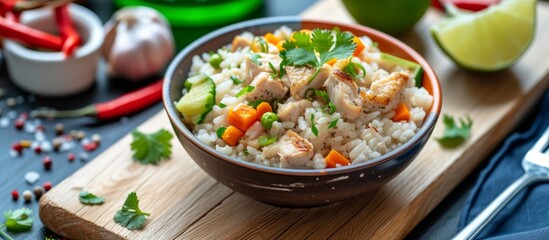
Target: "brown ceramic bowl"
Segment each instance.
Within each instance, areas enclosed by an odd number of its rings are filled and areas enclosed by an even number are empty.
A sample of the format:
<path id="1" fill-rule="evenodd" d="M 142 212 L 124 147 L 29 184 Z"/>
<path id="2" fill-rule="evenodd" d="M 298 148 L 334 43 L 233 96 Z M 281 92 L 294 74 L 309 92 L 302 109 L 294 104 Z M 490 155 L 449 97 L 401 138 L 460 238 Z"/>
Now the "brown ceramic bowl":
<path id="1" fill-rule="evenodd" d="M 167 70 L 163 90 L 163 99 L 166 111 L 177 136 L 183 146 L 195 162 L 211 176 L 231 189 L 261 201 L 277 205 L 299 207 L 318 206 L 351 198 L 377 188 L 391 180 L 412 162 L 429 138 L 439 115 L 441 106 L 441 95 L 440 84 L 433 70 L 425 60 L 410 47 L 396 39 L 380 32 L 363 26 L 339 24 L 327 22 L 305 20 L 298 17 L 280 17 L 278 18 L 267 18 L 243 22 L 220 29 L 202 37 L 188 46 L 177 55 Z M 215 50 L 231 43 L 233 37 L 247 30 L 256 35 L 261 35 L 279 28 L 283 24 L 295 30 L 320 28 L 331 29 L 337 26 L 343 31 L 349 31 L 359 36 L 366 35 L 376 42 L 382 51 L 417 62 L 424 67 L 424 87 L 434 96 L 434 102 L 430 111 L 427 115 L 424 124 L 416 135 L 405 144 L 389 153 L 365 163 L 336 168 L 319 170 L 287 169 L 267 167 L 244 161 L 221 153 L 198 140 L 181 120 L 181 116 L 174 106 L 182 95 L 182 88 L 190 68 L 193 56 Z"/>

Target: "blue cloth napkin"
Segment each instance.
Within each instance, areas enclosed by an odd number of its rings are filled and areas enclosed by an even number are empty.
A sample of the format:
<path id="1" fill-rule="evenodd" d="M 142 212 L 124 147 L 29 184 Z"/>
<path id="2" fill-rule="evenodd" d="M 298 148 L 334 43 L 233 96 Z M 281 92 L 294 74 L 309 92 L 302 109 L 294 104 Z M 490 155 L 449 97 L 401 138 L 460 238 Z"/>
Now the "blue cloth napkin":
<path id="1" fill-rule="evenodd" d="M 510 135 L 504 142 L 482 171 L 466 202 L 462 212 L 459 227 L 461 229 L 474 218 L 507 187 L 524 173 L 521 164 L 522 158 L 537 140 L 549 124 L 549 91 L 546 91 L 529 120 L 522 123 L 526 128 Z M 549 182 L 543 182 L 531 186 L 522 191 L 490 222 L 477 239 L 505 240 L 510 239 L 549 240 Z"/>

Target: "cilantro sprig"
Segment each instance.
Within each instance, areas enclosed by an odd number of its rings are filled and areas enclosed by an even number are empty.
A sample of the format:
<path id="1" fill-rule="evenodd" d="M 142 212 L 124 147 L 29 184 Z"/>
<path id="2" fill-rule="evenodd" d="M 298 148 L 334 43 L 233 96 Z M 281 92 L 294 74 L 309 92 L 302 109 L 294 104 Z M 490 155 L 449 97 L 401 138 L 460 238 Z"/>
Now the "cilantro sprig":
<path id="1" fill-rule="evenodd" d="M 457 125 L 456 122 L 452 116 L 444 114 L 443 118 L 443 122 L 445 126 L 445 129 L 442 137 L 435 139 L 444 147 L 449 148 L 453 148 L 458 146 L 464 142 L 470 135 L 471 129 L 473 123 L 472 119 L 468 116 L 464 119 L 463 118 L 459 119 L 460 126 Z"/>
<path id="2" fill-rule="evenodd" d="M 151 214 L 142 211 L 139 207 L 139 201 L 136 192 L 131 192 L 125 201 L 123 206 L 121 210 L 117 211 L 114 217 L 114 221 L 119 224 L 131 230 L 142 229 L 147 218 Z"/>
<path id="3" fill-rule="evenodd" d="M 160 160 L 169 158 L 171 155 L 171 147 L 172 149 L 171 140 L 174 137 L 171 133 L 164 129 L 160 129 L 160 130 L 156 132 L 151 134 L 147 134 L 136 130 L 132 131 L 133 141 L 131 144 L 131 148 L 133 151 L 133 158 L 141 163 L 146 164 L 157 164 Z"/>
<path id="4" fill-rule="evenodd" d="M 80 202 L 86 205 L 100 205 L 104 203 L 104 198 L 99 196 L 97 196 L 87 191 L 81 191 L 79 194 L 79 198 Z"/>
<path id="5" fill-rule="evenodd" d="M 5 226 L 8 231 L 16 232 L 20 232 L 29 231 L 32 227 L 33 223 L 32 212 L 30 209 L 24 207 L 13 211 L 5 211 L 4 214 L 5 219 L 6 219 L 4 224 L 0 225 L 0 236 L 7 240 L 14 240 L 7 233 L 2 230 Z"/>
<path id="6" fill-rule="evenodd" d="M 344 59 L 350 57 L 354 52 L 356 48 L 356 43 L 353 42 L 353 34 L 336 30 L 314 29 L 312 32 L 311 36 L 303 32 L 296 32 L 293 36 L 294 40 L 286 40 L 283 44 L 283 48 L 286 50 L 281 51 L 280 55 L 286 65 L 297 66 L 305 66 L 307 65 L 315 68 L 315 72 L 308 81 L 309 84 L 318 74 L 323 64 L 333 58 L 340 59 Z"/>

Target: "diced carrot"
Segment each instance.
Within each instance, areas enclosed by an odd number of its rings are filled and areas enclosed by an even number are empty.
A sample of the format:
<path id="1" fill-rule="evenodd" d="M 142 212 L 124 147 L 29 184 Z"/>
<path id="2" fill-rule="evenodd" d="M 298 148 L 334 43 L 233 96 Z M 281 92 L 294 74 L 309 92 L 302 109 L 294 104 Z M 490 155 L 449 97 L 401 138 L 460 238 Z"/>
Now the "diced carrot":
<path id="1" fill-rule="evenodd" d="M 251 106 L 242 103 L 237 105 L 233 108 L 229 109 L 227 117 L 227 121 L 232 125 L 245 132 L 246 130 L 258 120 L 257 115 L 257 111 Z"/>
<path id="2" fill-rule="evenodd" d="M 357 56 L 361 54 L 361 52 L 365 49 L 365 45 L 362 42 L 358 37 L 354 36 L 353 39 L 353 43 L 354 41 L 357 45 L 357 46 L 353 54 L 353 56 Z"/>
<path id="3" fill-rule="evenodd" d="M 222 137 L 222 138 L 228 145 L 233 146 L 237 145 L 238 141 L 244 136 L 244 132 L 235 127 L 231 125 L 232 126 L 227 127 L 227 129 L 223 132 Z"/>
<path id="4" fill-rule="evenodd" d="M 337 165 L 338 164 L 342 166 L 345 166 L 350 164 L 350 161 L 338 152 L 335 150 L 331 150 L 329 154 L 325 157 L 326 167 L 329 168 L 335 168 Z"/>
<path id="5" fill-rule="evenodd" d="M 332 66 L 337 62 L 337 58 L 333 58 L 329 60 L 326 62 L 326 63 Z"/>
<path id="6" fill-rule="evenodd" d="M 257 118 L 260 120 L 264 113 L 268 112 L 272 112 L 272 108 L 268 102 L 263 102 L 259 104 L 256 109 L 257 111 Z"/>
<path id="7" fill-rule="evenodd" d="M 404 103 L 399 103 L 395 109 L 395 114 L 392 119 L 395 122 L 404 121 L 408 121 L 410 118 L 410 113 L 408 109 Z"/>
<path id="8" fill-rule="evenodd" d="M 280 38 L 276 36 L 272 33 L 268 32 L 270 33 L 265 34 L 264 37 L 266 41 L 266 42 L 270 43 L 274 45 L 277 45 L 281 40 Z"/>

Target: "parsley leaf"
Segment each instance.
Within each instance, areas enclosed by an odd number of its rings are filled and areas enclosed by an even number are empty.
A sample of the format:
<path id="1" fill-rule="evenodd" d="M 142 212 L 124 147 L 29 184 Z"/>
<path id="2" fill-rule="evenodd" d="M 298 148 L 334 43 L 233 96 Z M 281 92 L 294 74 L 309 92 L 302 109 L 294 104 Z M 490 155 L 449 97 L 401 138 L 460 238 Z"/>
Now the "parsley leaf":
<path id="1" fill-rule="evenodd" d="M 340 59 L 344 59 L 352 55 L 356 48 L 356 43 L 353 42 L 353 35 L 348 32 L 333 31 L 322 29 L 314 29 L 311 36 L 303 32 L 297 32 L 293 35 L 294 41 L 290 40 L 286 40 L 283 44 L 284 51 L 279 54 L 287 65 L 300 66 L 308 65 L 316 69 L 314 73 L 311 77 L 308 82 L 309 83 L 316 77 L 324 63 L 333 58 Z"/>
<path id="2" fill-rule="evenodd" d="M 464 142 L 470 135 L 471 128 L 473 123 L 472 119 L 468 116 L 464 119 L 459 119 L 460 125 L 462 126 L 458 126 L 452 116 L 444 114 L 443 118 L 443 122 L 445 126 L 445 129 L 442 137 L 435 139 L 444 147 L 449 148 L 453 148 L 458 146 Z"/>
<path id="3" fill-rule="evenodd" d="M 104 198 L 102 197 L 97 196 L 87 191 L 81 191 L 79 194 L 79 199 L 81 203 L 88 205 L 100 205 L 104 203 Z"/>
<path id="4" fill-rule="evenodd" d="M 244 82 L 244 80 L 238 79 L 238 78 L 234 76 L 230 76 L 230 78 L 233 82 L 234 85 L 236 85 L 240 84 Z"/>
<path id="5" fill-rule="evenodd" d="M 240 91 L 236 94 L 237 99 L 238 98 L 242 96 L 247 93 L 251 92 L 256 88 L 253 86 L 247 86 L 245 87 Z"/>
<path id="6" fill-rule="evenodd" d="M 6 222 L 0 226 L 0 236 L 7 240 L 14 240 L 7 233 L 1 230 L 5 225 L 8 231 L 17 232 L 29 231 L 32 227 L 33 223 L 33 219 L 31 216 L 33 212 L 29 209 L 24 207 L 13 211 L 4 211 L 4 217 L 6 218 Z"/>
<path id="7" fill-rule="evenodd" d="M 328 129 L 334 128 L 336 127 L 339 120 L 339 118 L 335 119 L 334 121 L 330 122 L 329 127 L 328 125 Z"/>
<path id="8" fill-rule="evenodd" d="M 171 150 L 172 145 L 170 141 L 174 137 L 171 133 L 164 129 L 160 129 L 160 130 L 154 133 L 150 134 L 143 133 L 137 130 L 132 131 L 133 141 L 131 144 L 131 148 L 133 151 L 133 158 L 143 164 L 157 164 L 160 160 L 165 159 L 170 157 L 172 151 Z"/>
<path id="9" fill-rule="evenodd" d="M 117 211 L 114 217 L 114 221 L 127 228 L 131 230 L 142 229 L 147 217 L 150 216 L 150 213 L 143 212 L 139 207 L 139 201 L 135 192 L 131 192 L 126 199 L 123 206 L 121 210 Z"/>
<path id="10" fill-rule="evenodd" d="M 314 120 L 314 114 L 311 114 L 310 118 L 311 122 L 311 129 L 314 135 L 317 136 L 318 136 L 318 129 L 316 127 Z"/>

